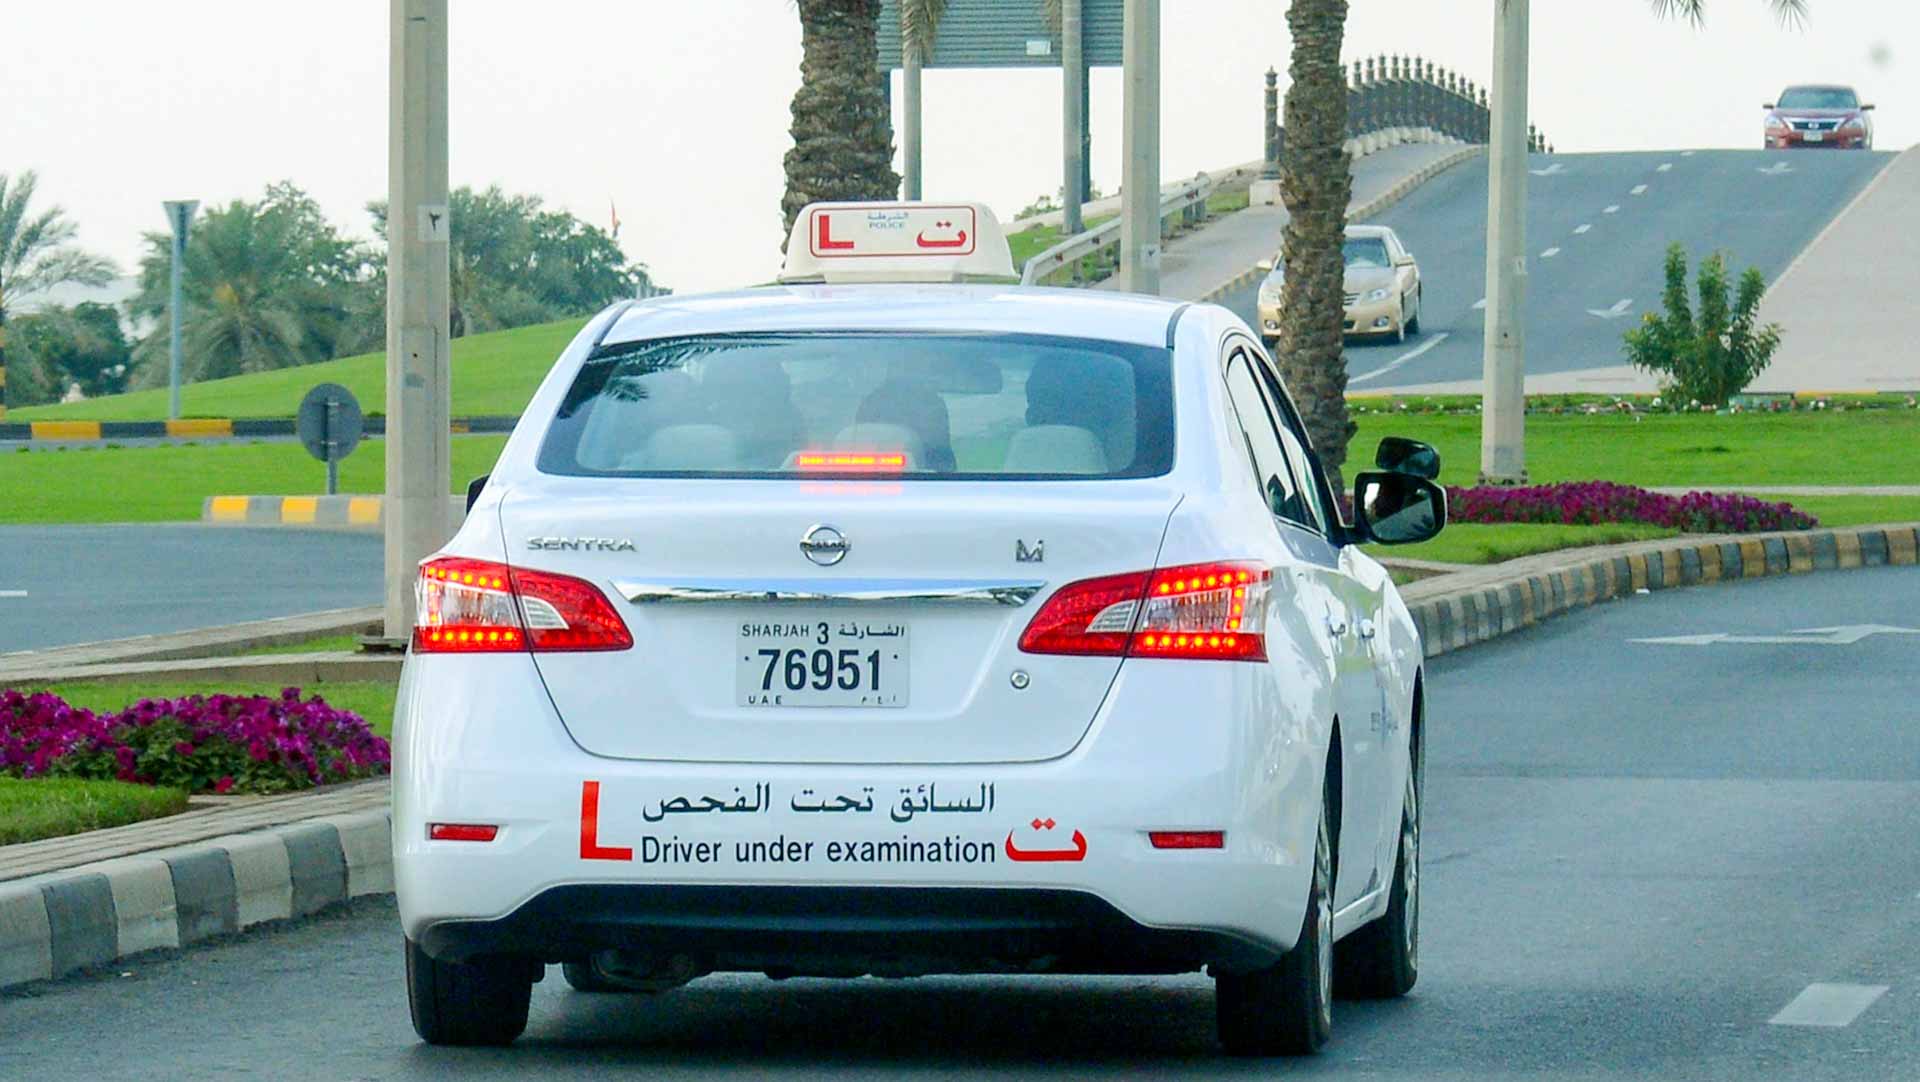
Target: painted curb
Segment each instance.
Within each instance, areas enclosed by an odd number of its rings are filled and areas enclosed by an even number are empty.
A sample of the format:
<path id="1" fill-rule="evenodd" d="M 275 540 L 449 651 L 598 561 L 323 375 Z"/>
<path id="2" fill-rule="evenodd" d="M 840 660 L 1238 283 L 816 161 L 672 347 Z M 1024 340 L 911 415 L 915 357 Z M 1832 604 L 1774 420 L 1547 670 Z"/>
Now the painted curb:
<path id="1" fill-rule="evenodd" d="M 1695 536 L 1585 550 L 1567 550 L 1412 583 L 1400 588 L 1422 638 L 1425 656 L 1435 657 L 1527 627 L 1561 614 L 1639 592 L 1791 574 L 1920 563 L 1920 523 L 1756 534 Z"/>
<path id="2" fill-rule="evenodd" d="M 378 495 L 290 496 L 234 495 L 214 495 L 203 499 L 201 522 L 205 524 L 232 526 L 289 526 L 317 529 L 379 531 L 383 525 L 384 496 Z M 454 495 L 448 498 L 455 527 L 464 521 L 466 504 L 464 496 Z"/>
<path id="3" fill-rule="evenodd" d="M 306 916 L 363 895 L 390 893 L 393 888 L 389 813 L 373 811 L 322 817 L 197 844 L 97 862 L 65 870 L 0 883 L 0 989 L 66 975 L 152 950 L 184 947 L 265 922 Z"/>
<path id="4" fill-rule="evenodd" d="M 257 647 L 287 645 L 339 634 L 377 634 L 382 630 L 383 610 L 380 606 L 362 606 L 206 628 L 76 644 L 0 654 L 0 685 L 34 679 L 33 674 L 81 667 L 206 658 L 224 653 L 235 655 Z"/>
<path id="5" fill-rule="evenodd" d="M 121 439 L 218 439 L 260 437 L 289 437 L 296 434 L 293 418 L 191 418 L 161 421 L 97 421 L 77 420 L 0 422 L 0 441 L 76 442 Z M 452 419 L 449 430 L 456 434 L 509 434 L 517 422 L 518 416 L 487 415 Z M 375 414 L 364 418 L 364 436 L 384 436 L 385 415 Z"/>
<path id="6" fill-rule="evenodd" d="M 1361 205 L 1350 207 L 1347 216 L 1347 221 L 1359 221 L 1383 212 L 1432 178 L 1466 161 L 1486 153 L 1487 149 L 1484 145 L 1471 145 L 1435 161 L 1399 181 L 1385 192 Z M 1236 275 L 1205 293 L 1198 299 L 1198 303 L 1216 303 L 1225 295 L 1244 288 L 1266 274 L 1256 266 Z"/>

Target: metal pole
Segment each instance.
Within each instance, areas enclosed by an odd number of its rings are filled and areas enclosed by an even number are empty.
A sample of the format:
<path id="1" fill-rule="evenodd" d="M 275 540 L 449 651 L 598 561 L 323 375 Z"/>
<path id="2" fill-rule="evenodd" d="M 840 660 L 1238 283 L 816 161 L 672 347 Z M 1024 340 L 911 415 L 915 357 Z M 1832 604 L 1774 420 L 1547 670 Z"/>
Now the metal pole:
<path id="1" fill-rule="evenodd" d="M 389 263 L 385 459 L 385 638 L 404 641 L 412 633 L 416 564 L 437 550 L 452 533 L 449 521 L 450 463 L 448 137 L 448 0 L 390 0 Z"/>
<path id="2" fill-rule="evenodd" d="M 181 374 L 183 349 L 182 343 L 183 266 L 189 226 L 199 202 L 193 200 L 177 200 L 163 203 L 173 234 L 171 258 L 169 383 L 169 419 L 177 420 L 180 416 Z"/>
<path id="3" fill-rule="evenodd" d="M 1280 156 L 1281 152 L 1279 114 L 1279 105 L 1276 70 L 1270 67 L 1265 75 L 1264 108 L 1264 156 L 1261 180 L 1281 180 Z"/>
<path id="4" fill-rule="evenodd" d="M 1526 481 L 1524 449 L 1524 339 L 1523 314 L 1527 283 L 1525 236 L 1529 0 L 1495 0 L 1494 80 L 1491 126 L 1486 283 L 1487 300 L 1483 360 L 1484 385 L 1481 481 L 1496 484 L 1518 484 Z"/>
<path id="5" fill-rule="evenodd" d="M 1160 0 L 1125 0 L 1123 8 L 1124 26 L 1124 115 L 1120 289 L 1137 293 L 1158 294 L 1160 289 L 1159 64 Z"/>
<path id="6" fill-rule="evenodd" d="M 333 397 L 327 397 L 324 419 L 324 444 L 326 451 L 327 485 L 326 494 L 330 496 L 337 495 L 339 463 L 338 441 L 336 435 L 338 428 L 337 415 L 340 401 Z"/>
<path id="7" fill-rule="evenodd" d="M 903 133 L 902 150 L 903 164 L 902 177 L 903 199 L 916 201 L 922 199 L 922 104 L 921 88 L 922 58 L 917 47 L 903 35 L 902 42 L 903 64 Z"/>
<path id="8" fill-rule="evenodd" d="M 1084 231 L 1082 208 L 1087 192 L 1082 186 L 1084 177 L 1084 144 L 1087 132 L 1087 119 L 1084 102 L 1087 74 L 1084 62 L 1081 0 L 1062 0 L 1062 46 L 1061 59 L 1063 75 L 1063 235 L 1070 236 Z"/>

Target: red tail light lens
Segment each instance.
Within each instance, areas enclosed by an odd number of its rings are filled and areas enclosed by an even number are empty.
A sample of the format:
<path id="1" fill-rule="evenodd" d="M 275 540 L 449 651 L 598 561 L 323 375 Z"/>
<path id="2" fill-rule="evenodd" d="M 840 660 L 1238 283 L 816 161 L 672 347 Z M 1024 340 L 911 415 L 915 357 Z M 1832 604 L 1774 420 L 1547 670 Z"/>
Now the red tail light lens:
<path id="1" fill-rule="evenodd" d="M 1254 661 L 1265 660 L 1264 619 L 1272 572 L 1264 566 L 1245 561 L 1175 566 L 1154 571 L 1084 580 L 1060 588 L 1037 613 L 1021 638 L 1020 648 L 1028 653 L 1189 658 Z"/>
<path id="2" fill-rule="evenodd" d="M 1154 831 L 1149 833 L 1150 844 L 1156 849 L 1224 849 L 1224 831 Z"/>
<path id="3" fill-rule="evenodd" d="M 416 585 L 416 622 L 412 642 L 414 651 L 424 653 L 595 651 L 628 649 L 633 637 L 603 594 L 589 582 L 572 577 L 465 558 L 447 557 L 423 562 Z"/>
<path id="4" fill-rule="evenodd" d="M 432 823 L 429 827 L 429 840 L 472 842 L 492 842 L 498 834 L 498 827 L 494 825 L 471 824 Z"/>

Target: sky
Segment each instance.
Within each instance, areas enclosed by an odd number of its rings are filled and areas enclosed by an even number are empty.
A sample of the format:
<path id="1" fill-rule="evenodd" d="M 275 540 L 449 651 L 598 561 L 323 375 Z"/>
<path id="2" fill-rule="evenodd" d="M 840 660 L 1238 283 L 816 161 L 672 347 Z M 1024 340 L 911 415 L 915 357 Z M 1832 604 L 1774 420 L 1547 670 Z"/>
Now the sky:
<path id="1" fill-rule="evenodd" d="M 60 204 L 79 227 L 78 242 L 133 271 L 145 232 L 163 229 L 162 200 L 257 198 L 269 182 L 292 179 L 352 236 L 371 237 L 364 204 L 387 193 L 388 0 L 63 0 L 0 0 L 7 55 L 0 72 L 0 173 L 39 172 L 39 205 Z M 657 282 L 687 293 L 766 281 L 779 269 L 781 172 L 800 57 L 798 14 L 791 0 L 546 0 L 450 0 L 451 183 L 533 194 L 600 225 L 617 205 L 625 252 L 650 266 Z M 1874 104 L 1881 150 L 1920 143 L 1920 4 L 1910 0 L 1816 0 L 1805 30 L 1782 29 L 1762 0 L 1711 0 L 1705 28 L 1654 18 L 1646 0 L 1532 0 L 1530 116 L 1562 152 L 1759 146 L 1762 106 L 1789 82 L 1851 82 Z M 1169 179 L 1260 157 L 1263 72 L 1287 66 L 1286 0 L 1162 0 L 1162 176 Z M 925 76 L 925 197 L 987 201 L 1004 218 L 1061 184 L 1060 74 L 1045 70 L 937 70 Z M 1493 0 L 1351 0 L 1346 54 L 1417 53 L 1483 84 L 1490 72 Z M 1096 69 L 1091 79 L 1094 184 L 1109 191 L 1119 186 L 1121 91 L 1118 69 Z"/>

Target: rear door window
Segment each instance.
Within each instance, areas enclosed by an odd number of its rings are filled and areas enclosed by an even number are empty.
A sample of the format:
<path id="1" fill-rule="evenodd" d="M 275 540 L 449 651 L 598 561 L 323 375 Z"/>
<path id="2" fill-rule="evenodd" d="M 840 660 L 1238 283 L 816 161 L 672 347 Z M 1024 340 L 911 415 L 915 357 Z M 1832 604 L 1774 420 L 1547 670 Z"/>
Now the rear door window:
<path id="1" fill-rule="evenodd" d="M 686 337 L 625 344 L 590 357 L 569 389 L 542 446 L 538 466 L 546 473 L 589 476 L 754 478 L 904 476 L 914 479 L 1084 479 L 1158 476 L 1171 469 L 1174 431 L 1170 353 L 1165 349 L 1093 340 L 1032 335 L 821 333 Z"/>
<path id="2" fill-rule="evenodd" d="M 1227 390 L 1260 488 L 1273 514 L 1294 524 L 1318 530 L 1280 437 L 1278 429 L 1269 413 L 1252 369 L 1252 363 L 1243 349 L 1236 349 L 1231 356 L 1226 373 Z"/>

